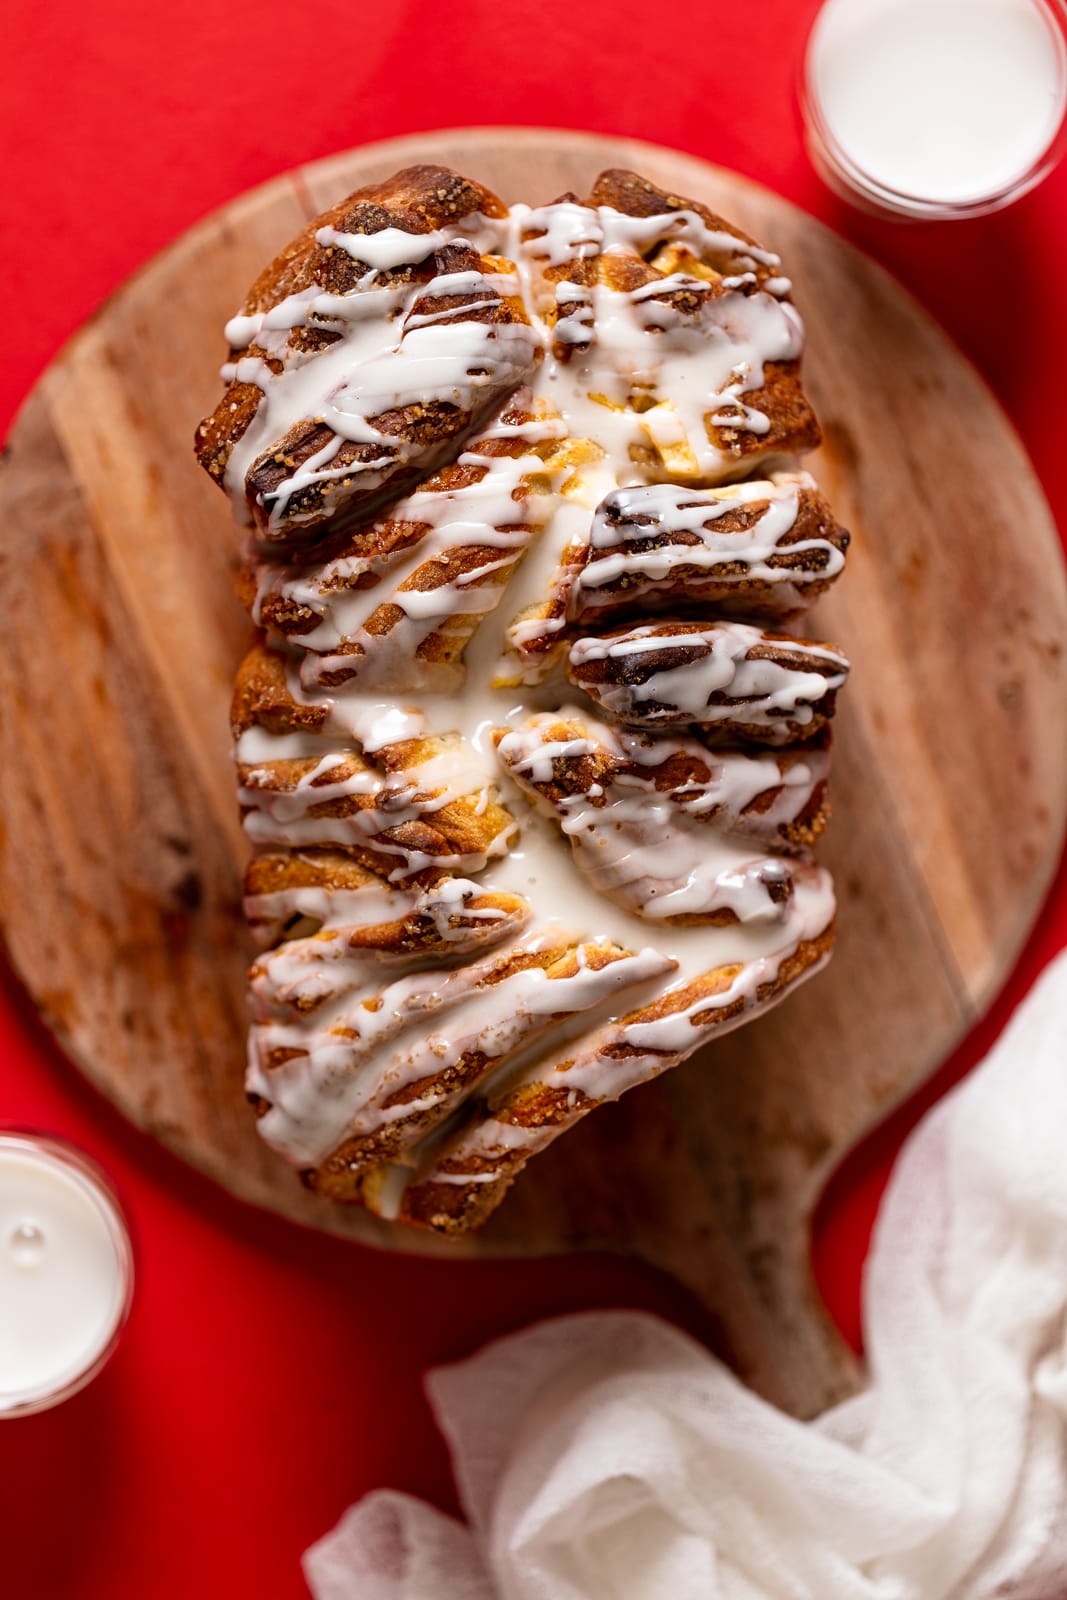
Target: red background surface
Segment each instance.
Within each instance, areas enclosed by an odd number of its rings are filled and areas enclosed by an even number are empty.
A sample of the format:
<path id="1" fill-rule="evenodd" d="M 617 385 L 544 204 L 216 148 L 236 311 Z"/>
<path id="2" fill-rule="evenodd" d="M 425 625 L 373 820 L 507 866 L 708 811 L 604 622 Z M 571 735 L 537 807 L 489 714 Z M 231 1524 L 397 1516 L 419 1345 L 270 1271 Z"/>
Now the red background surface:
<path id="1" fill-rule="evenodd" d="M 835 226 L 887 264 L 941 320 L 990 381 L 1027 442 L 1062 527 L 1067 525 L 1061 438 L 1067 331 L 1054 271 L 1067 252 L 1067 168 L 1005 216 L 943 229 L 899 227 L 863 219 L 832 200 L 810 171 L 800 140 L 793 82 L 811 9 L 806 0 L 717 7 L 695 0 L 589 0 L 561 11 L 468 0 L 462 6 L 249 0 L 167 13 L 139 0 L 54 1 L 5 26 L 6 77 L 0 123 L 6 201 L 0 221 L 4 316 L 0 417 L 2 428 L 60 344 L 133 269 L 209 210 L 283 169 L 371 139 L 461 123 L 532 122 L 642 137 L 688 150 L 761 180 Z M 610 1304 L 649 1307 L 702 1332 L 701 1313 L 669 1282 L 630 1262 L 602 1258 L 474 1265 L 387 1258 L 307 1233 L 230 1201 L 135 1132 L 76 1078 L 13 984 L 0 993 L 0 1120 L 30 1122 L 76 1139 L 117 1178 L 136 1233 L 140 1278 L 131 1326 L 116 1359 L 96 1384 L 57 1412 L 0 1425 L 0 1589 L 21 1600 L 258 1596 L 278 1600 L 305 1595 L 297 1558 L 365 1490 L 387 1483 L 453 1505 L 446 1455 L 420 1390 L 423 1369 L 545 1314 Z M 859 1277 L 874 1210 L 900 1139 L 923 1105 L 981 1056 L 1043 964 L 1067 940 L 1063 873 L 1007 993 L 926 1093 L 854 1156 L 830 1188 L 814 1243 L 817 1275 L 832 1310 L 852 1342 L 859 1340 Z"/>

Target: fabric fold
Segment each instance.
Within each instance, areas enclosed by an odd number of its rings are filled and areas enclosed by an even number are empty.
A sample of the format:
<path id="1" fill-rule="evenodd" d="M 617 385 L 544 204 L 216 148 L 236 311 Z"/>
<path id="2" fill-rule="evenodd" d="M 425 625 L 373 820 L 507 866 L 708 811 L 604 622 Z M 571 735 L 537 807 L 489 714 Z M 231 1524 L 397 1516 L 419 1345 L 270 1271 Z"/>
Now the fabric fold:
<path id="1" fill-rule="evenodd" d="M 402 1496 L 381 1493 L 362 1502 L 305 1559 L 315 1600 L 746 1600 L 1038 1600 L 1067 1591 L 1067 1160 L 1067 958 L 1064 954 L 1049 968 L 982 1066 L 930 1113 L 905 1146 L 883 1202 L 865 1279 L 865 1326 L 871 1381 L 866 1391 L 810 1424 L 796 1422 L 748 1391 L 721 1363 L 688 1336 L 650 1316 L 626 1312 L 582 1314 L 544 1323 L 429 1375 L 429 1396 L 451 1451 L 468 1528 Z"/>

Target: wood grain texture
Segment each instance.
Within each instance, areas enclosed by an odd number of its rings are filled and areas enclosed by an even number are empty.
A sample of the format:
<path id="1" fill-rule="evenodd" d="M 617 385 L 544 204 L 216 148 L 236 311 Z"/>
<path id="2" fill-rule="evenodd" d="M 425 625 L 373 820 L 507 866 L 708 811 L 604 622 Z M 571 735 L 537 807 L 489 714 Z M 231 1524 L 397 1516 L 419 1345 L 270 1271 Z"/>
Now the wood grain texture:
<path id="1" fill-rule="evenodd" d="M 631 142 L 536 130 L 466 130 L 380 144 L 281 178 L 210 217 L 128 283 L 58 357 L 19 416 L 0 475 L 0 562 L 8 637 L 0 659 L 0 710 L 7 758 L 0 768 L 0 917 L 11 962 L 74 1061 L 139 1124 L 242 1198 L 384 1248 L 490 1255 L 604 1246 L 636 1253 L 677 1274 L 713 1309 L 740 1373 L 765 1394 L 805 1415 L 852 1387 L 854 1367 L 820 1309 L 808 1272 L 809 1213 L 830 1168 L 869 1125 L 927 1074 L 966 1030 L 1015 959 L 1057 861 L 1067 802 L 1066 593 L 1056 531 L 1020 444 L 978 376 L 918 306 L 876 266 L 779 198 L 686 156 Z M 259 1141 L 242 1097 L 246 940 L 239 907 L 239 870 L 246 854 L 237 822 L 226 718 L 231 678 L 249 631 L 232 592 L 236 545 L 226 502 L 192 461 L 192 428 L 217 396 L 222 327 L 263 263 L 313 214 L 355 186 L 425 158 L 455 164 L 510 199 L 547 200 L 611 165 L 634 165 L 657 183 L 704 200 L 783 253 L 810 331 L 806 375 L 828 439 L 813 467 L 855 537 L 845 578 L 818 613 L 813 630 L 844 645 L 855 667 L 838 723 L 834 824 L 823 857 L 836 873 L 841 903 L 839 948 L 831 968 L 772 1014 L 590 1119 L 535 1161 L 484 1234 L 456 1246 L 316 1201 Z"/>

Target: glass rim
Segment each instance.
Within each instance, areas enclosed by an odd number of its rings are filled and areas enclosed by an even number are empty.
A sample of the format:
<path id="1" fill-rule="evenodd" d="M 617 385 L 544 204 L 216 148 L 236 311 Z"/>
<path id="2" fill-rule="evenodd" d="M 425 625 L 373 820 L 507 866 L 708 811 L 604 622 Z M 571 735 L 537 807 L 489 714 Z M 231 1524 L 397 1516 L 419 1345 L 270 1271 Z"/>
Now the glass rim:
<path id="1" fill-rule="evenodd" d="M 132 1238 L 121 1202 L 110 1178 L 90 1155 L 64 1138 L 32 1127 L 6 1124 L 0 1125 L 0 1154 L 7 1149 L 21 1150 L 62 1167 L 93 1201 L 105 1225 L 118 1268 L 119 1277 L 115 1308 L 102 1341 L 86 1362 L 60 1372 L 46 1383 L 22 1390 L 0 1391 L 0 1422 L 46 1410 L 70 1398 L 93 1380 L 112 1357 L 127 1323 L 133 1299 L 135 1271 Z"/>
<path id="2" fill-rule="evenodd" d="M 1046 20 L 1056 51 L 1060 88 L 1059 117 L 1048 142 L 1031 164 L 1004 185 L 980 195 L 957 200 L 935 199 L 892 187 L 873 176 L 843 148 L 822 111 L 812 63 L 819 22 L 831 0 L 822 0 L 815 10 L 808 32 L 801 61 L 798 90 L 810 154 L 819 173 L 831 187 L 852 201 L 866 202 L 870 210 L 914 220 L 947 220 L 973 218 L 1002 209 L 1040 184 L 1059 162 L 1067 145 L 1067 0 L 1026 0 Z"/>

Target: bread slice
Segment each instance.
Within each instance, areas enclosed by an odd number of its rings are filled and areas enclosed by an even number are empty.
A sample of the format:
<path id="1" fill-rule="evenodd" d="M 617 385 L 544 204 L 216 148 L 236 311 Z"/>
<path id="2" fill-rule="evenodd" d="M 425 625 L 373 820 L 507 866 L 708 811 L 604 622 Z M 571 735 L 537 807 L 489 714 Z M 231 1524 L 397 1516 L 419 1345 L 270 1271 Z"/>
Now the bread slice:
<path id="1" fill-rule="evenodd" d="M 248 924 L 261 952 L 251 968 L 248 1088 L 262 1136 L 322 1195 L 450 1235 L 482 1223 L 530 1156 L 598 1105 L 681 1061 L 707 1040 L 773 1005 L 829 958 L 836 920 L 832 881 L 813 856 L 829 816 L 830 723 L 849 665 L 838 649 L 784 631 L 840 574 L 849 538 L 798 459 L 820 436 L 799 375 L 803 333 L 778 257 L 706 208 L 622 171 L 601 174 L 587 197 L 507 207 L 480 184 L 439 167 L 418 167 L 355 194 L 318 218 L 264 271 L 229 326 L 225 394 L 198 434 L 197 453 L 249 532 L 239 590 L 258 632 L 236 678 L 232 715 L 239 801 L 252 852 L 245 883 Z"/>

